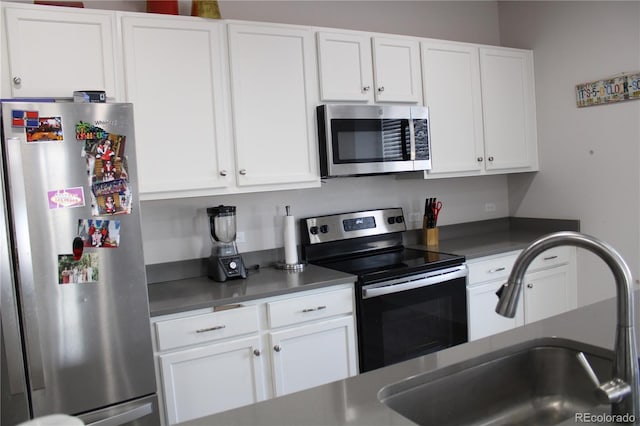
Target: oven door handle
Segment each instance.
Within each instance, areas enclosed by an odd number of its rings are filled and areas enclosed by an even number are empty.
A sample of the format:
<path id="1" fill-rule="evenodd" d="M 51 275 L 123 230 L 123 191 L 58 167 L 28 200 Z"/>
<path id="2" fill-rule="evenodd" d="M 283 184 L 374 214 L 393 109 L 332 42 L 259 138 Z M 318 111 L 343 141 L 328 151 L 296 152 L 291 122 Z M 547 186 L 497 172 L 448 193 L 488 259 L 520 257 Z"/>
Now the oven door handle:
<path id="1" fill-rule="evenodd" d="M 465 278 L 468 274 L 468 269 L 466 264 L 458 266 L 431 272 L 423 275 L 416 276 L 412 279 L 405 278 L 367 286 L 362 288 L 362 298 L 366 299 L 400 292 L 428 286 L 460 278 Z"/>

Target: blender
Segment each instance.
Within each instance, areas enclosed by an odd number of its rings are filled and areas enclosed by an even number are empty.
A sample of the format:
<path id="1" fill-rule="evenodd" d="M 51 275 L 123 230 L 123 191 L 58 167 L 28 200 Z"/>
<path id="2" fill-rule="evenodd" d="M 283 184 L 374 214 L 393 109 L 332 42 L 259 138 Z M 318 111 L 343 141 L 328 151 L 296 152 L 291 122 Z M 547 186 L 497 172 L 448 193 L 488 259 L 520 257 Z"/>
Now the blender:
<path id="1" fill-rule="evenodd" d="M 220 206 L 207 208 L 207 213 L 209 217 L 211 235 L 214 241 L 214 246 L 209 260 L 208 271 L 208 277 L 219 282 L 224 282 L 229 279 L 242 278 L 246 278 L 247 274 L 242 258 L 238 253 L 236 242 L 236 207 L 232 206 L 218 205 Z"/>

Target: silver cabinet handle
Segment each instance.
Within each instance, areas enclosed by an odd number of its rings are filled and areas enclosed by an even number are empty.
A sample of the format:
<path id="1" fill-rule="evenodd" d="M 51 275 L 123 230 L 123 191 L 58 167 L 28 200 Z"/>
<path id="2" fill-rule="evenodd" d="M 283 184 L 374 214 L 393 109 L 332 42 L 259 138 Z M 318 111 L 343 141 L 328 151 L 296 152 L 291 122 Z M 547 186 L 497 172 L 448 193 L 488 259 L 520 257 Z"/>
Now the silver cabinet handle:
<path id="1" fill-rule="evenodd" d="M 214 331 L 226 328 L 226 325 L 221 325 L 217 326 L 201 329 L 196 330 L 196 333 L 202 333 L 207 332 Z"/>
<path id="2" fill-rule="evenodd" d="M 273 349 L 275 350 L 273 351 L 280 352 L 282 349 L 280 345 L 275 345 Z"/>
<path id="3" fill-rule="evenodd" d="M 328 307 L 324 306 L 317 306 L 319 307 L 303 309 L 302 312 L 304 313 L 317 311 L 326 309 Z"/>
<path id="4" fill-rule="evenodd" d="M 385 90 L 384 86 L 380 86 L 378 89 L 378 92 L 383 92 Z"/>
<path id="5" fill-rule="evenodd" d="M 15 85 L 20 85 L 21 83 L 21 78 L 17 76 L 13 78 L 13 81 Z"/>
<path id="6" fill-rule="evenodd" d="M 370 90 L 370 86 L 364 86 L 363 89 L 364 92 L 368 92 Z"/>
<path id="7" fill-rule="evenodd" d="M 497 267 L 499 268 L 495 268 L 488 271 L 490 273 L 494 273 L 504 271 L 506 270 L 506 267 Z"/>
<path id="8" fill-rule="evenodd" d="M 494 162 L 494 158 L 495 157 L 492 156 L 488 157 L 488 161 L 492 162 L 493 160 Z"/>
<path id="9" fill-rule="evenodd" d="M 546 261 L 548 260 L 552 260 L 558 258 L 558 256 L 557 255 L 553 255 L 551 256 L 545 257 L 542 259 Z"/>
<path id="10" fill-rule="evenodd" d="M 261 351 L 258 349 L 254 349 L 253 353 L 255 356 L 259 356 L 261 355 Z"/>
<path id="11" fill-rule="evenodd" d="M 226 170 L 222 170 L 219 172 L 220 176 L 227 176 L 228 172 Z"/>
<path id="12" fill-rule="evenodd" d="M 483 157 L 477 157 L 477 162 L 482 162 L 483 161 Z"/>
<path id="13" fill-rule="evenodd" d="M 240 169 L 239 172 L 240 175 L 246 175 L 247 173 L 246 169 Z"/>
<path id="14" fill-rule="evenodd" d="M 531 283 L 529 283 L 528 285 L 527 283 L 527 288 L 531 288 L 530 289 L 534 287 L 535 286 Z"/>

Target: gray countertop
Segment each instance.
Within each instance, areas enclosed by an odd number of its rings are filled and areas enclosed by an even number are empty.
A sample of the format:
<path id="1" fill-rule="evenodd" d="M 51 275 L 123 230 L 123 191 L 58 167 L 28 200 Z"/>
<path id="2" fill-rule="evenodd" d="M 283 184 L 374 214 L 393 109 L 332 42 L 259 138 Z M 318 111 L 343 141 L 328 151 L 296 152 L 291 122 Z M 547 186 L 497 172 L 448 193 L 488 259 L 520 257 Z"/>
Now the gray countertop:
<path id="1" fill-rule="evenodd" d="M 167 281 L 148 284 L 148 291 L 151 317 L 220 305 L 243 302 L 247 300 L 274 296 L 355 281 L 355 276 L 307 264 L 303 272 L 292 272 L 280 270 L 269 266 L 250 271 L 247 279 L 217 283 L 202 275 L 202 260 L 147 266 L 147 274 L 154 281 L 169 277 Z M 440 240 L 437 251 L 463 255 L 468 259 L 498 254 L 521 249 L 541 235 L 558 230 L 579 230 L 579 222 L 574 220 L 536 219 L 522 218 L 503 218 L 445 226 L 440 228 Z M 406 232 L 405 243 L 407 247 L 434 250 L 434 248 L 422 246 L 420 229 Z M 265 256 L 273 256 L 273 252 L 261 257 L 244 253 L 245 264 L 273 264 L 273 258 L 265 262 Z M 187 278 L 179 278 L 183 274 Z"/>
<path id="2" fill-rule="evenodd" d="M 302 272 L 292 272 L 270 267 L 261 268 L 255 271 L 251 271 L 246 279 L 240 280 L 231 280 L 224 283 L 215 282 L 205 277 L 189 278 L 148 285 L 148 289 L 151 317 L 209 307 L 242 302 L 248 300 L 274 296 L 329 286 L 338 284 L 355 282 L 355 276 L 348 274 L 312 265 L 306 265 Z"/>
<path id="3" fill-rule="evenodd" d="M 359 375 L 343 380 L 259 403 L 182 423 L 182 426 L 239 425 L 246 426 L 289 425 L 294 426 L 312 425 L 316 426 L 355 425 L 371 426 L 384 425 L 413 425 L 414 423 L 379 402 L 377 395 L 381 388 L 411 376 L 441 368 L 496 350 L 536 338 L 553 336 L 561 337 L 611 349 L 614 342 L 615 314 L 615 301 L 610 299 L 499 334 Z M 572 419 L 562 424 L 576 424 Z"/>

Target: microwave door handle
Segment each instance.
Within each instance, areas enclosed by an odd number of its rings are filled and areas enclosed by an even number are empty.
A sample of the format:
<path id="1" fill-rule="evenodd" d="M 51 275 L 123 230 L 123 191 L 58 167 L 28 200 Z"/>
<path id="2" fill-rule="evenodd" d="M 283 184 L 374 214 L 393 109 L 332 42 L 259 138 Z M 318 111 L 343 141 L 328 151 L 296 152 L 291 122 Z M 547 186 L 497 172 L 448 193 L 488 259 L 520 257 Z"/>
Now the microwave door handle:
<path id="1" fill-rule="evenodd" d="M 410 160 L 414 161 L 415 159 L 416 161 L 416 151 L 415 132 L 413 119 L 409 119 L 408 121 L 409 125 L 410 145 Z"/>

